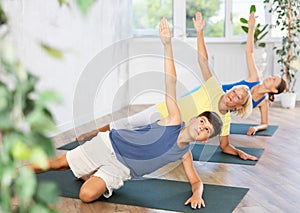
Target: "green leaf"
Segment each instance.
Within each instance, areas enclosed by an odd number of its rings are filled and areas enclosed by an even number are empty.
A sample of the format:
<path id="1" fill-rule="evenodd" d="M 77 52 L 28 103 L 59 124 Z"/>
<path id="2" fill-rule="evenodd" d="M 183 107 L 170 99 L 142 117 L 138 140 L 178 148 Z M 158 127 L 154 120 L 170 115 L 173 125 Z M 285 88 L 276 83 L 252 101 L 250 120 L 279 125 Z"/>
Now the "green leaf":
<path id="1" fill-rule="evenodd" d="M 270 25 L 267 24 L 265 25 L 264 26 L 261 30 L 261 32 L 264 32 L 266 29 L 266 32 L 269 32 L 269 29 L 266 28 Z"/>
<path id="2" fill-rule="evenodd" d="M 265 48 L 266 44 L 267 43 L 259 43 L 258 46 L 264 48 Z"/>
<path id="3" fill-rule="evenodd" d="M 55 151 L 53 145 L 52 140 L 44 135 L 36 132 L 32 132 L 28 135 L 28 139 L 30 142 L 32 147 L 33 146 L 38 146 L 42 149 L 43 149 L 45 153 L 46 153 L 48 157 L 51 157 L 55 155 Z"/>
<path id="4" fill-rule="evenodd" d="M 8 187 L 8 189 L 11 185 L 13 181 L 15 174 L 15 170 L 13 166 L 5 166 L 7 167 L 2 170 L 1 181 L 1 186 L 4 187 Z"/>
<path id="5" fill-rule="evenodd" d="M 20 141 L 23 142 L 25 141 L 25 139 L 24 135 L 21 134 L 15 130 L 9 133 L 5 134 L 3 138 L 3 153 L 2 160 L 8 161 L 5 163 L 13 162 L 11 161 L 12 155 L 13 150 L 14 152 L 14 145 Z M 5 158 L 7 159 L 4 159 Z"/>
<path id="6" fill-rule="evenodd" d="M 15 184 L 15 191 L 19 198 L 20 202 L 20 203 L 22 206 L 26 206 L 31 200 L 35 192 L 37 185 L 36 179 L 35 176 L 31 170 L 25 167 L 21 167 L 23 168 L 19 169 L 19 174 L 16 179 Z"/>
<path id="7" fill-rule="evenodd" d="M 46 154 L 41 147 L 37 146 L 33 147 L 33 148 L 31 152 L 30 161 L 35 164 L 39 166 L 42 169 L 47 169 L 48 167 L 48 161 L 47 161 L 48 159 Z"/>
<path id="8" fill-rule="evenodd" d="M 11 72 L 14 71 L 14 67 L 12 65 L 16 62 L 17 58 L 16 53 L 14 47 L 14 45 L 6 40 L 0 40 L 0 48 L 1 60 L 3 64 L 5 69 L 7 72 Z"/>
<path id="9" fill-rule="evenodd" d="M 36 131 L 46 133 L 55 129 L 55 123 L 52 118 L 43 111 L 43 109 L 39 108 L 35 108 L 33 111 L 26 116 L 26 120 L 29 122 L 32 131 Z"/>
<path id="10" fill-rule="evenodd" d="M 242 30 L 246 33 L 248 33 L 248 27 L 244 26 L 241 26 Z"/>
<path id="11" fill-rule="evenodd" d="M 43 49 L 51 56 L 58 59 L 62 59 L 63 57 L 63 55 L 61 51 L 43 43 L 40 44 L 42 48 Z"/>
<path id="12" fill-rule="evenodd" d="M 249 23 L 247 22 L 249 21 L 244 18 L 240 18 L 240 22 L 245 24 Z"/>
<path id="13" fill-rule="evenodd" d="M 33 204 L 30 206 L 29 213 L 50 213 L 52 212 L 51 209 L 50 209 L 46 206 L 44 206 L 40 204 Z"/>
<path id="14" fill-rule="evenodd" d="M 6 186 L 2 185 L 1 187 L 0 196 L 1 200 L 0 198 L 1 204 L 0 202 L 1 207 L 0 208 L 0 212 L 12 212 L 11 207 L 11 193 L 10 186 Z"/>
<path id="15" fill-rule="evenodd" d="M 23 160 L 28 160 L 30 156 L 30 151 L 29 147 L 25 145 L 25 143 L 20 140 L 16 140 L 18 141 L 14 141 L 14 143 L 13 143 L 11 152 L 13 159 L 22 161 Z"/>
<path id="16" fill-rule="evenodd" d="M 256 12 L 256 6 L 255 5 L 251 5 L 250 10 L 250 14 L 252 12 Z"/>
<path id="17" fill-rule="evenodd" d="M 31 112 L 34 110 L 35 102 L 28 97 L 26 97 L 24 104 L 23 114 L 26 116 Z"/>
<path id="18" fill-rule="evenodd" d="M 263 39 L 268 33 L 269 32 L 265 32 L 265 33 L 261 35 L 261 36 L 256 39 L 260 40 Z"/>
<path id="19" fill-rule="evenodd" d="M 93 5 L 94 1 L 95 0 L 76 0 L 77 5 L 83 14 L 86 15 L 91 6 Z"/>
<path id="20" fill-rule="evenodd" d="M 60 6 L 65 5 L 69 5 L 69 1 L 71 0 L 58 0 L 58 1 L 60 5 Z"/>
<path id="21" fill-rule="evenodd" d="M 0 26 L 7 23 L 7 18 L 5 12 L 3 10 L 1 4 L 0 7 Z"/>
<path id="22" fill-rule="evenodd" d="M 5 87 L 6 86 L 0 83 L 0 99 L 1 97 L 0 102 L 0 112 L 2 111 L 6 111 L 8 109 L 9 105 L 9 96 L 11 95 L 7 88 Z"/>
<path id="23" fill-rule="evenodd" d="M 37 192 L 36 196 L 38 200 L 39 201 L 43 203 L 54 203 L 58 202 L 58 198 L 59 192 L 58 188 L 55 183 L 51 182 L 41 182 L 38 186 Z"/>
<path id="24" fill-rule="evenodd" d="M 41 93 L 38 100 L 37 99 L 37 104 L 41 107 L 46 107 L 48 104 L 53 103 L 59 103 L 61 100 L 59 95 L 54 91 L 50 90 L 48 90 L 41 92 Z"/>
<path id="25" fill-rule="evenodd" d="M 3 163 L 2 163 L 0 171 L 0 184 L 1 188 L 0 193 L 0 206 L 1 204 L 0 213 L 2 209 L 4 213 L 5 212 L 11 212 L 11 202 L 12 192 L 11 187 L 13 180 L 15 176 L 16 171 L 13 165 L 11 164 L 7 164 L 3 165 Z"/>
<path id="26" fill-rule="evenodd" d="M 29 73 L 27 73 L 28 75 L 27 74 L 27 79 L 26 83 L 21 83 L 23 84 L 23 88 L 21 89 L 23 89 L 22 93 L 25 98 L 28 99 L 30 98 L 28 97 L 30 93 L 34 92 L 35 88 L 36 83 L 37 85 L 38 79 L 36 76 Z M 26 106 L 25 107 L 26 109 Z"/>

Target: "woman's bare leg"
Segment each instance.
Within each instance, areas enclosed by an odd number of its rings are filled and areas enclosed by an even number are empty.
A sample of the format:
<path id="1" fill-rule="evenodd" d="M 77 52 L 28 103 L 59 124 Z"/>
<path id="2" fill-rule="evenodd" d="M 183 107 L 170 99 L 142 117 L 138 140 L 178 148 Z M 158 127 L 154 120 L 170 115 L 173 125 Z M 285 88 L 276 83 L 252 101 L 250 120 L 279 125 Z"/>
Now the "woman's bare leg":
<path id="1" fill-rule="evenodd" d="M 83 141 L 90 140 L 94 137 L 100 132 L 105 132 L 110 130 L 110 125 L 108 124 L 99 128 L 86 133 L 82 134 L 76 138 L 76 141 L 80 141 L 78 142 Z"/>
<path id="2" fill-rule="evenodd" d="M 103 126 L 98 129 L 98 132 L 103 132 L 110 131 L 110 125 L 108 124 L 104 126 Z"/>
<path id="3" fill-rule="evenodd" d="M 109 124 L 106 125 L 99 128 L 83 134 L 76 138 L 77 141 L 82 141 L 89 140 L 96 136 L 99 132 L 104 132 L 109 131 L 114 128 L 115 129 L 132 129 L 149 124 L 160 119 L 160 115 L 155 105 L 152 106 L 142 111 L 131 116 L 122 118 L 114 121 Z"/>
<path id="4" fill-rule="evenodd" d="M 43 169 L 39 167 L 39 166 L 35 164 L 30 164 L 26 166 L 31 169 L 36 173 L 38 173 L 45 172 L 51 170 L 66 170 L 70 168 L 66 158 L 66 154 L 65 154 L 58 156 L 54 158 L 48 160 L 48 167 L 47 169 Z"/>

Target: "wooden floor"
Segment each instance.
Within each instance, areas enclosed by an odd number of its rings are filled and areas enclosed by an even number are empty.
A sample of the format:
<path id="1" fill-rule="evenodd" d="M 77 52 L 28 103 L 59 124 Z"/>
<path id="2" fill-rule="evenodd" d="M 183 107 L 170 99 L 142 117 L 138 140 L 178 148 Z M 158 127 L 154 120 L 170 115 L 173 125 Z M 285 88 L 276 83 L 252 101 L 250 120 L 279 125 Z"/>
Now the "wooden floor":
<path id="1" fill-rule="evenodd" d="M 284 109 L 280 107 L 279 103 L 275 103 L 270 107 L 269 118 L 270 124 L 280 126 L 272 137 L 237 135 L 230 135 L 230 141 L 232 145 L 248 147 L 264 148 L 265 150 L 261 158 L 255 166 L 217 163 L 208 163 L 194 162 L 195 166 L 203 182 L 209 184 L 250 188 L 247 194 L 234 211 L 234 213 L 255 212 L 255 213 L 272 212 L 276 212 L 295 213 L 300 212 L 300 122 L 300 103 L 297 103 L 296 108 L 292 109 Z M 169 211 L 149 209 L 139 207 L 98 202 L 90 204 L 86 204 L 77 199 L 61 198 L 57 208 L 63 212 L 82 212 L 86 213 L 101 212 L 130 212 L 135 213 L 146 212 L 150 213 L 159 212 L 169 212 Z M 170 171 L 170 166 L 164 168 L 155 174 L 167 179 L 187 181 L 181 164 L 174 169 Z M 69 131 L 54 137 L 55 146 L 60 146 L 74 139 L 75 135 L 75 130 Z M 258 109 L 254 109 L 250 119 L 242 120 L 233 116 L 233 121 L 248 123 L 258 123 L 260 118 Z M 143 109 L 146 106 L 135 106 L 128 109 L 124 109 L 118 116 L 134 113 Z M 99 125 L 107 123 L 111 118 L 109 115 L 95 122 Z M 76 132 L 83 132 L 91 127 L 89 125 L 80 129 L 76 129 Z M 212 141 L 212 143 L 217 143 L 217 141 Z M 61 154 L 61 150 L 56 154 Z"/>

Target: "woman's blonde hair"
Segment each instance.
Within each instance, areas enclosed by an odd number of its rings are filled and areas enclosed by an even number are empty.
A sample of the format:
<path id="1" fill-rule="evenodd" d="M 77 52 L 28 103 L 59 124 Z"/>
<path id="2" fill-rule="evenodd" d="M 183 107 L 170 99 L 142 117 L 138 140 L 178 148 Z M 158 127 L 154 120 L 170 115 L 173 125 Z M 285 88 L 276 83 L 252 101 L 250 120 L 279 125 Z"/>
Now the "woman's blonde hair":
<path id="1" fill-rule="evenodd" d="M 232 87 L 231 91 L 233 89 L 235 89 L 242 90 L 246 96 L 246 100 L 244 104 L 243 103 L 243 108 L 232 111 L 234 112 L 232 113 L 238 116 L 241 116 L 242 118 L 246 118 L 251 114 L 253 106 L 252 105 L 252 97 L 250 89 L 247 86 L 243 85 L 239 85 Z"/>

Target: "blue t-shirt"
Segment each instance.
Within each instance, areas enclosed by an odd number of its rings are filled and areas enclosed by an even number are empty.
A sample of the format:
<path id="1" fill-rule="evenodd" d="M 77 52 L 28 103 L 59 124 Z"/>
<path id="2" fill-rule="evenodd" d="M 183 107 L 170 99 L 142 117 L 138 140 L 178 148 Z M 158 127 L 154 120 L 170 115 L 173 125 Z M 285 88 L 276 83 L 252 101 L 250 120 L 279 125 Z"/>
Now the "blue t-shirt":
<path id="1" fill-rule="evenodd" d="M 181 130 L 184 126 L 184 124 L 169 126 L 162 126 L 155 122 L 134 130 L 118 129 L 120 130 L 112 129 L 110 132 L 110 137 L 113 148 L 119 161 L 121 162 L 130 169 L 131 178 L 137 178 L 150 173 L 171 162 L 173 162 L 181 158 L 189 149 L 189 144 L 183 148 L 178 147 L 177 142 L 178 136 Z"/>
<path id="2" fill-rule="evenodd" d="M 224 84 L 223 83 L 222 88 L 225 93 L 226 91 L 231 89 L 232 87 L 240 85 L 244 85 L 248 86 L 250 90 L 255 86 L 259 84 L 260 82 L 261 81 L 252 82 L 248 82 L 244 80 L 241 80 L 241 81 L 230 84 Z M 257 101 L 254 101 L 252 98 L 252 102 L 253 108 L 254 108 L 262 102 L 266 97 L 267 96 L 265 96 L 261 98 Z"/>

